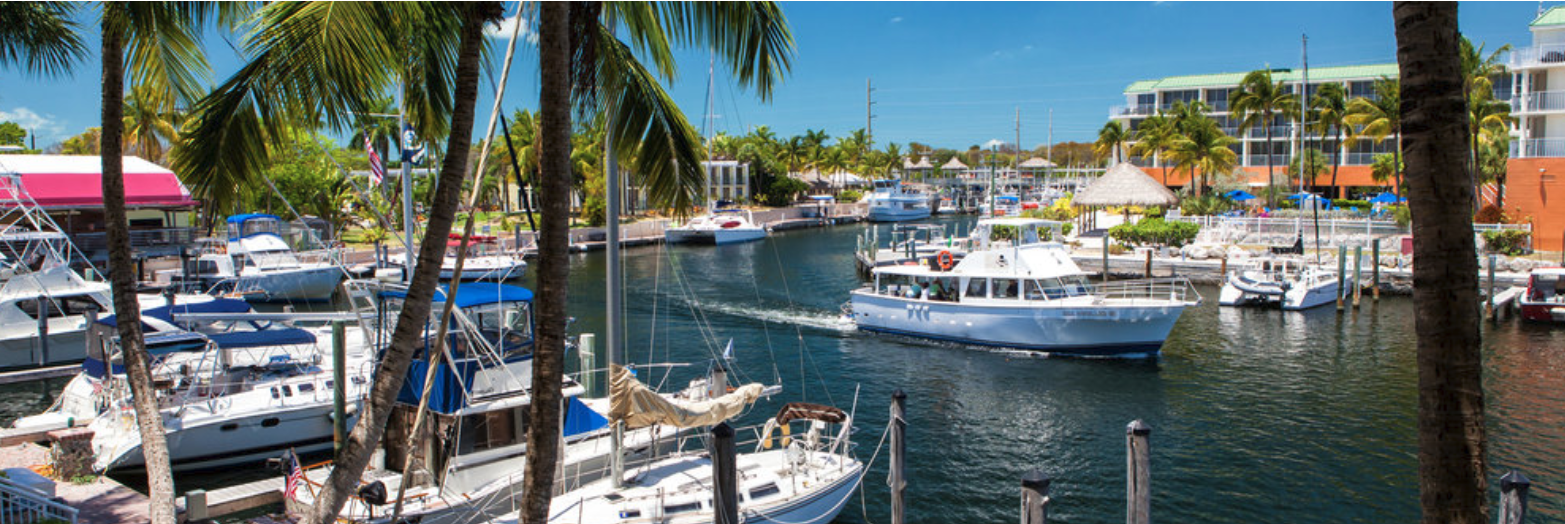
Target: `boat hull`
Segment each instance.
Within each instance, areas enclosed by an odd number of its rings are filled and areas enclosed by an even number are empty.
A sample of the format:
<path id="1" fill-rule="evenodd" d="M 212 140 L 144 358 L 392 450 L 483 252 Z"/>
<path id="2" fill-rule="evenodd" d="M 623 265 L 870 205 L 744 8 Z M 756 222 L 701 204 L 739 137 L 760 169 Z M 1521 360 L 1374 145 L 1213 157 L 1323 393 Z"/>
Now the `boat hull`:
<path id="1" fill-rule="evenodd" d="M 199 471 L 258 462 L 279 456 L 286 450 L 291 449 L 300 454 L 328 451 L 334 446 L 330 404 L 319 404 L 285 411 L 275 411 L 222 420 L 213 420 L 190 426 L 183 426 L 176 421 L 165 423 L 170 460 L 174 471 Z M 143 470 L 145 465 L 138 439 L 137 443 L 128 447 L 111 458 L 100 458 L 106 471 L 131 472 Z M 133 420 L 123 428 L 135 432 Z"/>
<path id="2" fill-rule="evenodd" d="M 766 231 L 761 228 L 732 228 L 728 229 L 704 230 L 692 230 L 670 229 L 665 231 L 665 240 L 670 243 L 685 243 L 721 245 L 748 242 L 764 239 L 767 235 Z"/>
<path id="3" fill-rule="evenodd" d="M 465 282 L 478 281 L 502 281 L 520 277 L 525 271 L 525 262 L 509 265 L 477 268 L 464 265 L 461 281 Z M 447 282 L 454 277 L 454 268 L 442 268 L 440 279 Z"/>
<path id="4" fill-rule="evenodd" d="M 1231 276 L 1226 279 L 1219 295 L 1219 306 L 1238 307 L 1251 306 L 1278 307 L 1284 310 L 1293 311 L 1309 309 L 1332 303 L 1337 299 L 1339 287 L 1334 281 L 1321 283 L 1312 287 L 1299 286 L 1284 290 L 1274 285 L 1258 285 L 1250 284 Z"/>
<path id="5" fill-rule="evenodd" d="M 1174 301 L 1145 305 L 1097 305 L 1042 302 L 1015 306 L 969 305 L 953 302 L 925 301 L 873 294 L 866 289 L 852 293 L 852 315 L 859 329 L 975 345 L 1019 349 L 1062 355 L 1131 358 L 1156 356 L 1187 303 Z"/>
<path id="6" fill-rule="evenodd" d="M 860 465 L 857 471 L 837 479 L 835 485 L 809 498 L 781 508 L 771 508 L 765 511 L 742 511 L 741 521 L 750 524 L 795 524 L 808 522 L 821 523 L 833 522 L 847 504 L 853 493 L 859 485 L 864 471 Z"/>
<path id="7" fill-rule="evenodd" d="M 85 332 L 83 328 L 84 320 L 80 317 L 74 317 L 74 328 L 63 326 L 61 321 L 71 321 L 71 318 L 59 318 L 51 320 L 47 355 L 43 355 L 37 332 L 25 333 L 14 333 L 0 340 L 0 369 L 15 369 L 34 368 L 62 364 L 78 363 L 85 359 Z"/>
<path id="8" fill-rule="evenodd" d="M 1524 319 L 1533 321 L 1557 323 L 1565 323 L 1565 304 L 1524 301 L 1520 301 L 1519 304 L 1521 315 Z"/>
<path id="9" fill-rule="evenodd" d="M 268 302 L 323 302 L 330 301 L 338 285 L 344 277 L 343 269 L 335 266 L 323 266 L 312 268 L 238 276 L 235 289 L 245 294 L 246 300 Z"/>
<path id="10" fill-rule="evenodd" d="M 924 219 L 931 216 L 931 210 L 927 207 L 922 207 L 910 209 L 900 209 L 894 206 L 873 206 L 868 210 L 867 220 L 874 222 L 898 222 Z"/>

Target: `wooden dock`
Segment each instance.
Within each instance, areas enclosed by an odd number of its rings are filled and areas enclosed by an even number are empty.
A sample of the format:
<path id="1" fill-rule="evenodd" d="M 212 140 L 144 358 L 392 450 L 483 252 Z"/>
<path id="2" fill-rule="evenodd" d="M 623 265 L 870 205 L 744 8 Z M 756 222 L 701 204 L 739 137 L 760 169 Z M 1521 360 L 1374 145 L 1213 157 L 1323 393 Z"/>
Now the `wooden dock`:
<path id="1" fill-rule="evenodd" d="M 86 482 L 57 481 L 55 488 L 57 498 L 79 511 L 79 522 L 95 524 L 136 524 L 148 522 L 150 518 L 149 498 L 105 476 L 98 476 Z M 0 469 L 17 468 L 33 469 L 49 464 L 49 451 L 45 447 L 29 443 L 0 449 Z"/>
<path id="2" fill-rule="evenodd" d="M 63 365 L 6 372 L 0 374 L 0 385 L 35 381 L 56 378 L 69 377 L 81 372 L 82 368 L 80 364 Z"/>

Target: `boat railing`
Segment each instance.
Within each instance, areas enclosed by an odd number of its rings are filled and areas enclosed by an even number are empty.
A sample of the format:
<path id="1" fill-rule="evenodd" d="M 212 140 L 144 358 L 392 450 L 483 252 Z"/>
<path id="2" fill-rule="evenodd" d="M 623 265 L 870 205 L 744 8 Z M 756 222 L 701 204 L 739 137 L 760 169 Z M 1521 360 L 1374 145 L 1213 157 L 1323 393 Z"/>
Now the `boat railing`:
<path id="1" fill-rule="evenodd" d="M 1163 303 L 1170 301 L 1189 303 L 1199 303 L 1203 298 L 1186 277 L 1161 278 L 1117 281 L 1094 285 L 1094 294 L 1107 300 L 1138 302 L 1141 301 Z"/>
<path id="2" fill-rule="evenodd" d="M 0 498 L 4 503 L 0 508 L 0 523 L 27 523 L 60 522 L 74 524 L 78 523 L 78 510 L 63 503 L 53 500 L 42 493 L 12 481 L 4 477 L 0 477 Z"/>

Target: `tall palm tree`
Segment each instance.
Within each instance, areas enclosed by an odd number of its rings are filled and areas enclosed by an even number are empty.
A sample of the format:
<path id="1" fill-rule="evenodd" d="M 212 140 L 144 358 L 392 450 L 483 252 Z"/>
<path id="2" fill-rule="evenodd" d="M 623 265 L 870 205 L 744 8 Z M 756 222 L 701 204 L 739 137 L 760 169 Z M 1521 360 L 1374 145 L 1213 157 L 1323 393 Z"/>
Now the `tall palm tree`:
<path id="1" fill-rule="evenodd" d="M 1107 122 L 1099 131 L 1097 140 L 1094 145 L 1094 152 L 1101 158 L 1109 158 L 1112 164 L 1116 164 L 1121 161 L 1122 151 L 1126 143 L 1132 140 L 1132 135 L 1118 120 Z"/>
<path id="2" fill-rule="evenodd" d="M 1136 131 L 1136 142 L 1131 147 L 1131 152 L 1153 162 L 1153 166 L 1163 171 L 1163 185 L 1168 186 L 1168 171 L 1162 169 L 1161 161 L 1176 137 L 1178 132 L 1173 119 L 1160 113 L 1148 117 L 1141 122 Z"/>
<path id="3" fill-rule="evenodd" d="M 1177 167 L 1189 169 L 1195 196 L 1202 195 L 1212 176 L 1231 172 L 1238 163 L 1237 155 L 1230 146 L 1239 141 L 1225 134 L 1214 120 L 1199 113 L 1193 118 L 1189 118 L 1180 124 L 1180 132 L 1172 141 L 1169 147 L 1169 155 Z"/>
<path id="4" fill-rule="evenodd" d="M 779 159 L 790 173 L 798 171 L 801 169 L 808 156 L 808 145 L 804 137 L 795 135 L 781 144 L 779 151 Z"/>
<path id="5" fill-rule="evenodd" d="M 1398 79 L 1384 77 L 1375 81 L 1372 97 L 1357 97 L 1349 101 L 1344 119 L 1348 132 L 1347 144 L 1350 148 L 1360 140 L 1369 139 L 1378 145 L 1391 136 L 1396 136 L 1396 146 L 1393 150 L 1393 160 L 1394 173 L 1393 192 L 1400 192 L 1402 184 L 1402 166 L 1401 153 L 1403 141 L 1402 131 L 1400 83 Z"/>
<path id="6" fill-rule="evenodd" d="M 1311 100 L 1311 107 L 1315 114 L 1316 125 L 1314 131 L 1323 136 L 1331 136 L 1332 162 L 1332 171 L 1331 186 L 1333 195 L 1338 194 L 1338 173 L 1343 145 L 1344 119 L 1347 112 L 1347 92 L 1343 85 L 1335 83 L 1327 83 L 1320 86 Z"/>
<path id="7" fill-rule="evenodd" d="M 1238 130 L 1243 133 L 1258 125 L 1264 128 L 1268 176 L 1268 206 L 1276 206 L 1275 195 L 1273 133 L 1274 124 L 1277 117 L 1288 115 L 1298 107 L 1296 96 L 1290 93 L 1283 80 L 1274 81 L 1270 70 L 1264 69 L 1250 72 L 1241 81 L 1236 91 L 1230 97 L 1230 113 L 1240 120 Z"/>
<path id="8" fill-rule="evenodd" d="M 1479 194 L 1482 176 L 1479 161 L 1479 151 L 1489 146 L 1481 129 L 1486 126 L 1507 126 L 1510 122 L 1509 103 L 1494 100 L 1492 79 L 1506 74 L 1507 70 L 1501 59 L 1502 54 L 1512 49 L 1509 43 L 1485 55 L 1486 44 L 1475 44 L 1463 34 L 1459 41 L 1459 50 L 1463 79 L 1463 90 L 1470 117 L 1470 146 L 1469 165 L 1471 181 L 1475 195 Z M 1475 197 L 1474 206 L 1480 205 L 1480 199 Z"/>
<path id="9" fill-rule="evenodd" d="M 1418 430 L 1422 521 L 1426 523 L 1478 524 L 1487 522 L 1486 442 L 1478 293 L 1478 265 L 1470 211 L 1473 195 L 1465 186 L 1465 157 L 1469 149 L 1455 4 L 1399 2 L 1393 8 L 1400 77 L 1408 89 L 1404 103 L 1408 195 L 1414 242 L 1414 292 L 1419 374 Z"/>
<path id="10" fill-rule="evenodd" d="M 183 114 L 175 106 L 174 100 L 155 92 L 147 86 L 139 85 L 131 88 L 130 95 L 125 98 L 123 113 L 124 141 L 134 147 L 133 151 L 139 156 L 156 163 L 166 163 L 167 148 L 164 144 L 176 144 L 177 130 L 183 118 Z"/>
<path id="11" fill-rule="evenodd" d="M 543 229 L 539 244 L 538 336 L 534 356 L 530 421 L 520 522 L 539 523 L 546 521 L 558 453 L 566 311 L 566 281 L 569 266 L 565 190 L 551 173 L 563 172 L 570 157 L 571 114 L 607 116 L 614 141 L 605 145 L 624 157 L 633 152 L 636 160 L 633 170 L 654 203 L 684 213 L 704 197 L 704 173 L 699 164 L 700 140 L 677 107 L 637 57 L 648 56 L 660 75 L 671 79 L 675 69 L 670 43 L 712 48 L 743 86 L 754 87 L 764 101 L 789 68 L 793 51 L 792 37 L 778 5 L 771 3 L 614 3 L 574 2 L 567 5 L 545 2 L 539 9 L 541 147 Z M 614 34 L 615 27 L 624 29 L 631 46 Z"/>
<path id="12" fill-rule="evenodd" d="M 1510 113 L 1510 103 L 1494 99 L 1492 85 L 1488 77 L 1480 77 L 1474 82 L 1475 88 L 1466 93 L 1466 106 L 1468 114 L 1470 147 L 1469 164 L 1472 175 L 1472 189 L 1475 195 L 1474 205 L 1481 205 L 1480 188 L 1485 179 L 1480 159 L 1484 150 L 1495 153 L 1510 146 L 1508 132 L 1515 119 Z M 1503 188 L 1501 193 L 1497 193 L 1497 206 L 1503 208 Z"/>
<path id="13" fill-rule="evenodd" d="M 87 55 L 88 50 L 81 38 L 80 26 L 75 20 L 79 5 L 71 2 L 7 2 L 0 5 L 0 67 L 9 68 L 20 66 L 27 74 L 51 77 L 68 76 L 71 72 L 71 67 Z"/>

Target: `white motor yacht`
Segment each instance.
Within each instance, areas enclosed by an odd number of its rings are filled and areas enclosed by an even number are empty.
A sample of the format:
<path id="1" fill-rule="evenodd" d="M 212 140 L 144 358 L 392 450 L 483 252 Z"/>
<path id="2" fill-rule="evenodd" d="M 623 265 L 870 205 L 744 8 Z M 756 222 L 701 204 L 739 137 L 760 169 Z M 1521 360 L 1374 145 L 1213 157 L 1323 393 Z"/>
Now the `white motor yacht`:
<path id="1" fill-rule="evenodd" d="M 972 233 L 973 250 L 957 263 L 944 253 L 917 265 L 887 266 L 873 269 L 871 285 L 851 292 L 850 315 L 860 329 L 962 343 L 1078 356 L 1141 357 L 1156 355 L 1183 310 L 1199 303 L 1201 297 L 1185 279 L 1157 279 L 1091 284 L 1058 239 L 1062 223 L 1037 219 L 990 218 L 980 220 Z"/>
<path id="2" fill-rule="evenodd" d="M 244 214 L 227 217 L 228 231 L 226 244 L 221 251 L 210 250 L 197 256 L 194 274 L 211 283 L 215 292 L 245 297 L 249 300 L 299 302 L 328 302 L 346 274 L 341 265 L 329 260 L 303 261 L 283 239 L 283 223 L 279 217 L 266 214 Z"/>
<path id="3" fill-rule="evenodd" d="M 1336 271 L 1308 264 L 1299 258 L 1268 257 L 1251 260 L 1241 267 L 1232 270 L 1226 275 L 1219 299 L 1219 306 L 1275 306 L 1285 310 L 1302 310 L 1333 303 L 1339 294 L 1339 283 Z"/>
<path id="4" fill-rule="evenodd" d="M 767 236 L 767 228 L 755 223 L 751 211 L 743 209 L 716 209 L 711 213 L 693 218 L 678 226 L 670 227 L 665 230 L 665 240 L 670 243 L 697 243 L 721 245 L 759 240 Z"/>
<path id="5" fill-rule="evenodd" d="M 916 192 L 904 191 L 901 181 L 896 179 L 874 181 L 873 192 L 865 196 L 863 202 L 869 203 L 868 220 L 875 222 L 893 222 L 924 219 L 929 217 L 932 213 L 928 196 Z"/>
<path id="6" fill-rule="evenodd" d="M 469 238 L 468 253 L 463 264 L 461 281 L 502 281 L 520 277 L 527 265 L 521 256 L 505 253 L 500 247 L 497 237 L 484 235 L 475 235 Z M 457 255 L 456 251 L 460 248 L 462 237 L 461 233 L 451 233 L 447 240 L 448 251 L 443 261 L 440 279 L 448 281 L 454 278 Z"/>

